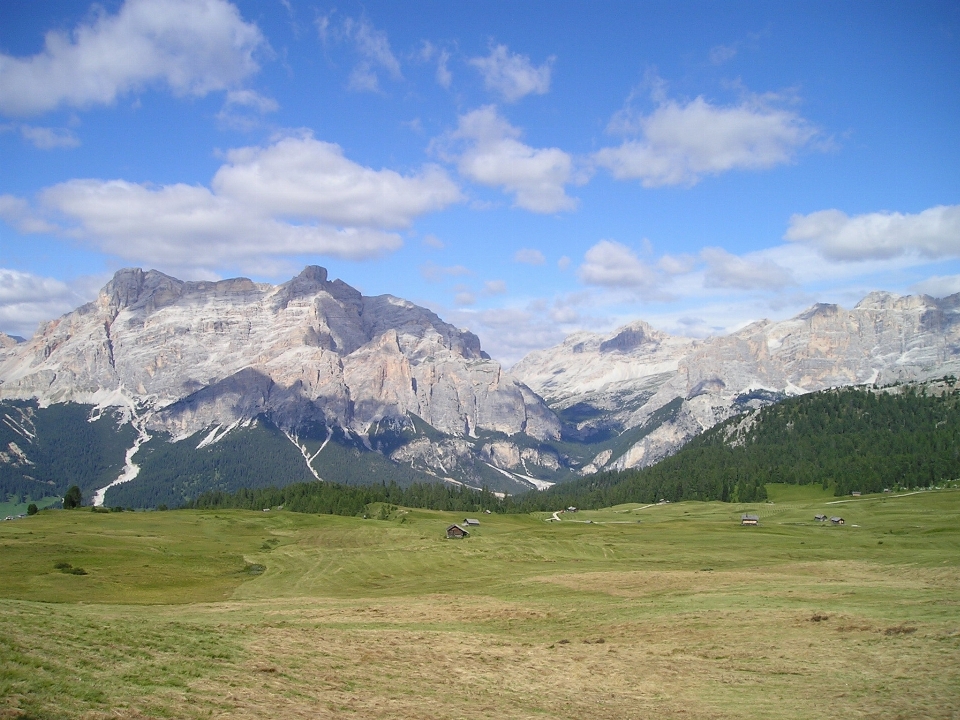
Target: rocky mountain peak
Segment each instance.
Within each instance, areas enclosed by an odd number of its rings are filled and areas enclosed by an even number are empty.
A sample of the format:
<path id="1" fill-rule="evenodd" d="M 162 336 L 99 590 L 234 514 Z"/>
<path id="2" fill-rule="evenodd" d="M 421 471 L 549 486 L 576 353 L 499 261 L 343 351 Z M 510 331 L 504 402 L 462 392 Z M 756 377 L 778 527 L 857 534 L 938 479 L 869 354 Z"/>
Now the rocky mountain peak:
<path id="1" fill-rule="evenodd" d="M 152 409 L 152 422 L 181 436 L 218 422 L 227 425 L 254 412 L 266 413 L 283 429 L 308 420 L 335 424 L 360 434 L 384 418 L 404 425 L 412 412 L 439 430 L 453 434 L 485 430 L 547 437 L 559 434 L 559 422 L 534 394 L 508 375 L 482 352 L 477 336 L 445 322 L 430 310 L 389 295 L 367 297 L 341 280 L 330 281 L 324 267 L 308 266 L 298 276 L 279 286 L 257 284 L 245 278 L 187 283 L 154 270 L 123 269 L 104 287 L 96 301 L 45 325 L 32 340 L 4 351 L 0 359 L 0 398 L 38 398 L 45 402 L 75 401 L 138 404 Z"/>
<path id="2" fill-rule="evenodd" d="M 666 336 L 662 333 L 655 330 L 644 321 L 635 321 L 635 322 L 619 328 L 614 336 L 600 343 L 599 348 L 600 353 L 613 352 L 628 352 L 646 345 L 655 347 L 657 343 Z"/>
<path id="3" fill-rule="evenodd" d="M 701 431 L 734 414 L 791 395 L 851 384 L 924 380 L 960 371 L 960 294 L 939 300 L 928 296 L 903 296 L 875 291 L 849 311 L 836 304 L 817 303 L 795 317 L 781 321 L 759 320 L 729 335 L 694 341 L 661 334 L 653 342 L 654 334 L 638 323 L 624 327 L 610 338 L 582 332 L 553 348 L 529 354 L 512 371 L 565 417 L 574 422 L 580 435 L 589 437 L 611 429 L 619 434 L 655 421 L 660 424 L 620 456 L 599 457 L 586 470 L 646 466 L 671 453 Z"/>

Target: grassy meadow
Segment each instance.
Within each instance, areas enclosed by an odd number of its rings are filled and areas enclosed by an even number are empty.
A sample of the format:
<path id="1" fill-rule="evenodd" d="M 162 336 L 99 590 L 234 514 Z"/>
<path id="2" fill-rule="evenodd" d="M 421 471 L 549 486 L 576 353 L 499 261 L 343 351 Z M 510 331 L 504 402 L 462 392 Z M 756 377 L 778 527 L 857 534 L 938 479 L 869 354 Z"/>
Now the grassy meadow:
<path id="1" fill-rule="evenodd" d="M 0 525 L 0 718 L 771 718 L 960 718 L 960 490 L 947 490 L 838 500 L 817 488 L 767 485 L 772 503 L 745 505 L 690 502 L 652 506 L 626 505 L 600 511 L 524 516 L 482 515 L 468 540 L 444 540 L 445 527 L 463 515 L 396 508 L 387 520 L 234 510 L 102 513 L 54 510 Z M 843 515 L 844 526 L 816 523 L 814 514 Z M 741 512 L 758 513 L 760 527 L 739 527 Z"/>

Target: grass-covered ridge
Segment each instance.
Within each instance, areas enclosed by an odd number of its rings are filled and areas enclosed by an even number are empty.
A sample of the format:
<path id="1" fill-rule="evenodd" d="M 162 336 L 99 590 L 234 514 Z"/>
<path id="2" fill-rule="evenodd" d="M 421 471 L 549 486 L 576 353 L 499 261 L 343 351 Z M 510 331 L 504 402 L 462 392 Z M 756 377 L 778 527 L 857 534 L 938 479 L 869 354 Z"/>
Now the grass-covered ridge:
<path id="1" fill-rule="evenodd" d="M 0 717 L 237 717 L 506 718 L 555 717 L 811 718 L 831 716 L 952 718 L 960 709 L 960 491 L 882 494 L 838 501 L 820 486 L 769 485 L 770 503 L 688 502 L 648 506 L 633 504 L 567 515 L 552 523 L 546 514 L 483 515 L 468 540 L 446 541 L 444 528 L 464 515 L 373 504 L 368 519 L 278 511 L 196 510 L 144 513 L 50 511 L 0 527 Z M 818 513 L 845 516 L 843 527 L 813 521 Z M 759 528 L 739 527 L 741 512 L 760 514 Z M 64 562 L 87 573 L 75 576 L 56 567 Z"/>

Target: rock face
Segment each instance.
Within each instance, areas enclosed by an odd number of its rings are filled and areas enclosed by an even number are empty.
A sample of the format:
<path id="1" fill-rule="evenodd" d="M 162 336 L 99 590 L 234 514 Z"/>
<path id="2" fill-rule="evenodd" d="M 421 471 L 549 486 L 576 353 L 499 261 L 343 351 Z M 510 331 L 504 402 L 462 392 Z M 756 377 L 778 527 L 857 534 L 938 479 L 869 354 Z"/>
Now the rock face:
<path id="1" fill-rule="evenodd" d="M 42 327 L 30 341 L 7 347 L 0 356 L 0 399 L 37 398 L 43 403 L 72 402 L 126 406 L 152 430 L 163 430 L 180 439 L 207 427 L 225 426 L 263 414 L 292 434 L 303 424 L 321 422 L 363 436 L 383 421 L 398 427 L 411 427 L 411 413 L 448 436 L 472 438 L 485 431 L 545 440 L 559 436 L 560 422 L 541 400 L 482 351 L 477 336 L 445 323 L 431 311 L 390 295 L 366 297 L 340 280 L 329 281 L 325 268 L 311 266 L 287 283 L 275 287 L 241 278 L 214 282 L 184 282 L 156 271 L 120 270 L 94 301 Z"/>
<path id="2" fill-rule="evenodd" d="M 659 420 L 655 428 L 617 457 L 605 452 L 584 468 L 585 473 L 602 468 L 644 467 L 670 454 L 695 435 L 738 412 L 788 396 L 842 385 L 922 380 L 960 371 L 960 294 L 939 300 L 926 296 L 902 296 L 872 292 L 851 311 L 835 305 L 817 304 L 796 317 L 782 322 L 760 321 L 728 336 L 699 341 L 671 337 L 640 322 L 626 326 L 610 336 L 582 333 L 570 337 L 562 345 L 526 356 L 511 372 L 542 396 L 585 437 L 607 427 L 619 432 Z M 679 398 L 681 407 L 661 421 L 658 412 Z"/>

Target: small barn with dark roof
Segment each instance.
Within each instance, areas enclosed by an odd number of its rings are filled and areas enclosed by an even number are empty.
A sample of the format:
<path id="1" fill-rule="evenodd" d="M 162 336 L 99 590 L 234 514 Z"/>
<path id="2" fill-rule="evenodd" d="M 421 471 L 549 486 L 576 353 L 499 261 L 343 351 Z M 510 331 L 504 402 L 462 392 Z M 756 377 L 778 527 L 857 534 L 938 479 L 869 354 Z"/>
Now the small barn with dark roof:
<path id="1" fill-rule="evenodd" d="M 758 515 L 745 513 L 741 517 L 741 525 L 748 525 L 755 526 L 759 524 L 759 519 Z"/>
<path id="2" fill-rule="evenodd" d="M 446 529 L 446 537 L 449 539 L 461 539 L 469 536 L 469 532 L 464 528 L 458 524 L 453 524 Z"/>
<path id="3" fill-rule="evenodd" d="M 471 518 L 464 518 L 463 524 L 467 526 L 479 526 L 480 524 L 479 519 Z"/>

